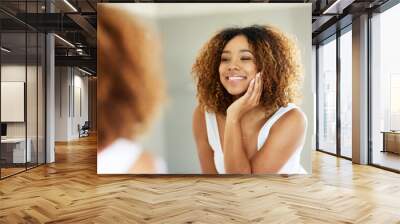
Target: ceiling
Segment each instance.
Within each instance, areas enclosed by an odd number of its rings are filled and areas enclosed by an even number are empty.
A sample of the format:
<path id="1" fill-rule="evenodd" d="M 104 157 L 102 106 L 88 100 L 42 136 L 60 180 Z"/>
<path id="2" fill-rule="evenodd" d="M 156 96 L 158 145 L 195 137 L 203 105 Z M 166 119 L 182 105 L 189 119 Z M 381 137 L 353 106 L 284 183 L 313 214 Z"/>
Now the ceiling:
<path id="1" fill-rule="evenodd" d="M 173 1 L 164 0 L 154 1 L 145 0 L 127 1 L 103 0 L 47 0 L 47 6 L 45 0 L 34 1 L 18 0 L 1 0 L 0 5 L 0 23 L 2 32 L 7 34 L 3 38 L 10 38 L 7 40 L 13 48 L 23 50 L 20 46 L 24 46 L 25 39 L 21 38 L 26 28 L 33 31 L 46 32 L 54 32 L 60 37 L 74 45 L 74 47 L 59 38 L 55 38 L 56 50 L 56 65 L 71 66 L 78 66 L 96 72 L 96 42 L 97 38 L 96 34 L 97 20 L 97 3 L 115 3 L 120 2 L 143 3 L 156 2 L 154 3 L 181 2 L 214 2 L 227 3 L 227 2 L 250 3 L 312 3 L 312 31 L 313 43 L 315 44 L 336 32 L 336 29 L 351 23 L 352 17 L 368 10 L 373 9 L 388 1 L 389 0 L 290 0 L 286 1 L 278 0 L 251 0 L 247 1 L 241 0 L 225 0 L 181 1 L 177 0 Z M 161 17 L 172 16 L 185 13 L 185 10 L 166 11 L 154 9 L 142 13 L 156 14 Z M 198 14 L 210 12 L 216 7 L 211 7 L 207 12 L 201 9 L 195 10 Z M 34 44 L 30 44 L 27 52 L 31 51 L 30 47 L 34 47 Z M 245 7 L 235 8 L 239 10 L 245 10 Z M 192 8 L 197 9 L 193 4 Z"/>

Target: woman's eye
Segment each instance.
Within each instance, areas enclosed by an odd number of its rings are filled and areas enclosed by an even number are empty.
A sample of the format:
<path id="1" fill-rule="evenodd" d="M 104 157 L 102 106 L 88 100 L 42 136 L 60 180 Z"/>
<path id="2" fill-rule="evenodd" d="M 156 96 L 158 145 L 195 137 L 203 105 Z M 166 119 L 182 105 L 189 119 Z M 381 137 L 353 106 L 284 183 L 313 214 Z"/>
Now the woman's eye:
<path id="1" fill-rule="evenodd" d="M 224 62 L 228 61 L 230 59 L 226 58 L 221 58 L 221 61 Z"/>
<path id="2" fill-rule="evenodd" d="M 252 58 L 250 57 L 242 57 L 241 60 L 252 60 Z"/>

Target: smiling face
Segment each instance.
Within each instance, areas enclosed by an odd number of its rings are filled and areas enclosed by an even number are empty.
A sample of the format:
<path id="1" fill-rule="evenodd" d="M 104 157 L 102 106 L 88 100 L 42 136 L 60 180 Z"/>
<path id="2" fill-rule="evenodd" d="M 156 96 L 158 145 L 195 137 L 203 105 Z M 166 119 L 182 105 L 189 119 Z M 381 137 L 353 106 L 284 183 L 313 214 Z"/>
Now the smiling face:
<path id="1" fill-rule="evenodd" d="M 244 35 L 238 35 L 231 39 L 225 46 L 222 53 L 219 68 L 220 81 L 229 94 L 236 96 L 239 96 L 245 93 L 248 87 L 250 82 L 255 76 L 257 72 L 257 68 L 255 58 L 247 39 Z"/>

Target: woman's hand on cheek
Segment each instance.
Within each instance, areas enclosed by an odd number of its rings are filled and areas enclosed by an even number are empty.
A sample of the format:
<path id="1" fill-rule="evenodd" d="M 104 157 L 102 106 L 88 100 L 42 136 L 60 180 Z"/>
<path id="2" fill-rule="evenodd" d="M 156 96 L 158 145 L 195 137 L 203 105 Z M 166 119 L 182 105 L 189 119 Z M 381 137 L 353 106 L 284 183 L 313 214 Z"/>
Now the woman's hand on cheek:
<path id="1" fill-rule="evenodd" d="M 230 105 L 227 110 L 227 120 L 233 121 L 235 122 L 239 121 L 244 114 L 250 110 L 258 105 L 261 95 L 262 89 L 262 85 L 261 76 L 259 72 L 254 79 L 252 79 L 246 92 L 246 93 Z"/>

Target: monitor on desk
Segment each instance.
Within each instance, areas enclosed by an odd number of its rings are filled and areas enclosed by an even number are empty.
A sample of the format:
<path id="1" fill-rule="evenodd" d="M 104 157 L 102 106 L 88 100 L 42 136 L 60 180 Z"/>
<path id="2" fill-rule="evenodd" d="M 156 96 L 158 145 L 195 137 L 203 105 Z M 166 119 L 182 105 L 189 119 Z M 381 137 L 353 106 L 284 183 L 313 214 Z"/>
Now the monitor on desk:
<path id="1" fill-rule="evenodd" d="M 7 124 L 5 123 L 1 123 L 1 137 L 4 138 L 7 136 Z"/>

